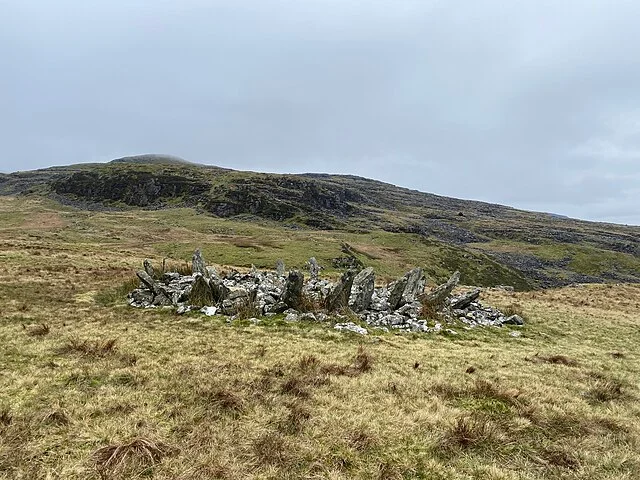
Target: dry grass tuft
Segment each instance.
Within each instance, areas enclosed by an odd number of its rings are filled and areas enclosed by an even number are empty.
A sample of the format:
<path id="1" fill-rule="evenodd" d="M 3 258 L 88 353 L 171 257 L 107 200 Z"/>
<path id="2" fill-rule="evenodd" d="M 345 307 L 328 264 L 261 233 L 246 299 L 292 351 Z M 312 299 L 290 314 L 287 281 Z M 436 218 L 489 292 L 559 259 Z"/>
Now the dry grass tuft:
<path id="1" fill-rule="evenodd" d="M 27 329 L 27 335 L 34 337 L 47 336 L 50 332 L 50 327 L 47 323 L 43 323 Z"/>
<path id="2" fill-rule="evenodd" d="M 537 363 L 543 363 L 556 364 L 570 366 L 578 366 L 578 362 L 574 359 L 568 357 L 564 355 L 559 355 L 541 356 L 537 354 L 532 357 L 526 357 L 525 360 L 530 362 Z"/>
<path id="3" fill-rule="evenodd" d="M 73 338 L 59 348 L 59 352 L 63 354 L 78 354 L 82 356 L 103 357 L 114 354 L 116 350 L 117 339 L 111 339 L 94 341 L 82 340 L 75 338 Z"/>
<path id="4" fill-rule="evenodd" d="M 0 425 L 8 426 L 12 423 L 13 419 L 10 409 L 7 407 L 3 407 L 0 411 Z"/>
<path id="5" fill-rule="evenodd" d="M 604 403 L 623 398 L 624 394 L 621 382 L 614 380 L 599 379 L 590 389 L 585 392 L 585 397 L 592 403 Z"/>
<path id="6" fill-rule="evenodd" d="M 58 409 L 48 412 L 43 416 L 42 421 L 43 424 L 63 426 L 64 425 L 68 425 L 71 421 L 68 415 L 65 411 L 60 409 Z"/>
<path id="7" fill-rule="evenodd" d="M 156 442 L 143 438 L 136 438 L 129 443 L 108 445 L 97 450 L 92 455 L 95 467 L 102 478 L 110 478 L 113 476 L 121 476 L 125 478 L 130 478 L 139 475 L 161 462 L 163 458 L 175 453 L 176 449 L 161 442 Z"/>
<path id="8" fill-rule="evenodd" d="M 373 436 L 367 429 L 363 428 L 359 428 L 349 434 L 348 439 L 349 445 L 358 451 L 365 451 L 374 447 L 377 443 L 376 439 Z"/>
<path id="9" fill-rule="evenodd" d="M 353 368 L 355 372 L 360 373 L 364 373 L 370 371 L 372 367 L 373 363 L 373 359 L 372 355 L 365 350 L 363 346 L 360 346 L 354 360 Z"/>
<path id="10" fill-rule="evenodd" d="M 307 388 L 309 383 L 306 378 L 298 376 L 292 376 L 283 383 L 281 387 L 281 393 L 291 395 L 298 397 L 304 398 L 309 396 L 309 392 Z"/>
<path id="11" fill-rule="evenodd" d="M 621 359 L 626 357 L 626 355 L 622 352 L 615 351 L 617 352 L 612 352 L 611 355 L 614 359 Z"/>
<path id="12" fill-rule="evenodd" d="M 240 413 L 244 410 L 245 404 L 244 399 L 229 389 L 223 388 L 218 388 L 209 392 L 201 392 L 200 395 L 206 402 L 211 404 L 224 411 L 236 414 Z"/>
<path id="13" fill-rule="evenodd" d="M 581 465 L 579 457 L 575 453 L 564 448 L 550 448 L 544 450 L 542 453 L 542 457 L 545 463 L 550 466 L 571 470 L 578 470 Z"/>
<path id="14" fill-rule="evenodd" d="M 256 438 L 252 444 L 255 457 L 259 464 L 273 466 L 281 466 L 285 464 L 289 461 L 289 451 L 290 447 L 283 436 L 279 433 L 270 431 L 263 434 Z"/>
<path id="15" fill-rule="evenodd" d="M 311 411 L 299 403 L 293 403 L 288 405 L 289 412 L 284 420 L 278 424 L 278 429 L 283 432 L 289 434 L 295 434 L 300 432 L 311 417 Z"/>
<path id="16" fill-rule="evenodd" d="M 502 311 L 507 317 L 515 315 L 517 315 L 526 320 L 527 318 L 525 314 L 524 313 L 522 305 L 521 305 L 517 303 L 513 303 L 502 309 Z"/>
<path id="17" fill-rule="evenodd" d="M 431 303 L 427 302 L 424 298 L 421 303 L 420 316 L 421 318 L 429 320 L 436 320 L 440 319 L 441 315 L 436 306 Z"/>
<path id="18" fill-rule="evenodd" d="M 495 438 L 495 428 L 487 418 L 475 415 L 473 416 L 467 415 L 458 417 L 454 423 L 449 426 L 445 433 L 441 443 L 442 447 L 446 449 L 456 448 L 457 449 L 469 449 L 477 447 L 490 441 Z"/>

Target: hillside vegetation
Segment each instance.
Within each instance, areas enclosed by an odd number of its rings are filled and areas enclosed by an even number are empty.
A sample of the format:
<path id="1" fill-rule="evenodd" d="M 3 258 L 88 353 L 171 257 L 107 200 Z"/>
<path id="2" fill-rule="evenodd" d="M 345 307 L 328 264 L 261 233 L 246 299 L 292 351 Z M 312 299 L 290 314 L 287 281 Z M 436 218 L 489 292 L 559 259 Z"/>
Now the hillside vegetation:
<path id="1" fill-rule="evenodd" d="M 640 228 L 572 220 L 548 214 L 527 212 L 492 204 L 448 198 L 406 189 L 359 177 L 320 174 L 286 175 L 235 171 L 216 167 L 191 164 L 175 157 L 147 156 L 122 158 L 107 164 L 83 164 L 0 176 L 0 195 L 44 195 L 64 204 L 87 210 L 117 210 L 125 212 L 135 207 L 153 211 L 161 209 L 192 208 L 193 212 L 167 210 L 166 217 L 201 214 L 209 216 L 202 224 L 225 224 L 215 219 L 232 219 L 233 229 L 246 232 L 250 244 L 258 233 L 266 241 L 271 237 L 293 237 L 301 252 L 333 250 L 333 246 L 318 246 L 309 250 L 309 245 L 300 242 L 301 237 L 322 239 L 336 237 L 350 238 L 374 252 L 362 252 L 373 264 L 388 256 L 402 258 L 409 264 L 419 264 L 430 258 L 436 262 L 426 266 L 437 278 L 457 268 L 462 269 L 469 283 L 488 285 L 507 283 L 521 289 L 589 282 L 640 282 Z M 269 265 L 278 257 L 275 247 L 263 245 L 250 255 L 244 255 L 239 265 L 250 263 Z M 168 238 L 163 247 L 167 253 L 172 247 Z"/>
<path id="2" fill-rule="evenodd" d="M 482 302 L 523 313 L 525 327 L 459 329 L 457 335 L 383 333 L 362 337 L 333 331 L 331 324 L 287 323 L 279 317 L 256 324 L 199 315 L 176 316 L 172 310 L 144 310 L 127 307 L 125 295 L 134 284 L 133 273 L 145 258 L 181 267 L 196 245 L 222 270 L 233 265 L 270 265 L 277 257 L 299 267 L 313 253 L 326 265 L 346 240 L 385 277 L 390 278 L 417 264 L 425 264 L 432 279 L 446 276 L 458 256 L 447 256 L 448 245 L 420 235 L 375 230 L 354 232 L 283 228 L 279 222 L 250 222 L 201 215 L 190 209 L 84 211 L 36 196 L 0 198 L 0 296 L 3 300 L 0 330 L 0 478 L 13 479 L 259 479 L 571 479 L 640 479 L 640 369 L 638 317 L 640 285 L 597 285 L 515 293 L 485 289 Z M 552 259 L 565 254 L 549 248 L 534 253 Z M 493 244 L 496 251 L 509 251 L 511 242 Z"/>

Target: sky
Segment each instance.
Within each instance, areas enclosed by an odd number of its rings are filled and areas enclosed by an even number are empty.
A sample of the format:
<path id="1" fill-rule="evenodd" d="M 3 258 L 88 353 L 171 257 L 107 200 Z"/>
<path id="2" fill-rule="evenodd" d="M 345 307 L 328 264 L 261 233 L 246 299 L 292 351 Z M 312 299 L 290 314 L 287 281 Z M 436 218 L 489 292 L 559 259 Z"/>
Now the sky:
<path id="1" fill-rule="evenodd" d="M 640 2 L 633 0 L 209 0 L 0 0 L 0 171 L 7 172 L 66 164 L 102 161 L 133 154 L 168 153 L 196 162 L 246 170 L 295 173 L 320 172 L 360 175 L 427 192 L 594 220 L 640 225 Z"/>

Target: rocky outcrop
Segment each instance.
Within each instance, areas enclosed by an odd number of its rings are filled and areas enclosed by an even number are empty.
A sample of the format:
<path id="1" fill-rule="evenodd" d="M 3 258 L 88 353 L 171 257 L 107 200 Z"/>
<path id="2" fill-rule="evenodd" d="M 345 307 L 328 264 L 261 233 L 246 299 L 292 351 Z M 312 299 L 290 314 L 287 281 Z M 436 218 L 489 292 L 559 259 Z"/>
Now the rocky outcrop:
<path id="1" fill-rule="evenodd" d="M 293 269 L 286 278 L 280 272 L 252 270 L 248 273 L 231 272 L 223 277 L 212 274 L 212 268 L 207 266 L 200 252 L 196 251 L 193 258 L 193 275 L 184 275 L 174 272 L 158 273 L 149 262 L 145 261 L 145 269 L 137 272 L 141 285 L 128 296 L 131 306 L 149 308 L 165 306 L 176 307 L 179 314 L 199 309 L 207 315 L 220 314 L 233 317 L 249 310 L 253 316 L 285 314 L 287 321 L 321 321 L 345 318 L 341 311 L 348 308 L 361 320 L 362 326 L 343 321 L 337 329 L 363 333 L 368 328 L 422 332 L 452 330 L 446 326 L 461 325 L 465 328 L 480 326 L 522 325 L 524 321 L 519 315 L 507 316 L 495 308 L 483 306 L 479 301 L 481 291 L 477 288 L 452 297 L 452 292 L 461 277 L 457 271 L 446 283 L 424 293 L 425 278 L 421 269 L 415 268 L 388 286 L 376 287 L 373 267 L 358 272 L 349 269 L 336 284 L 315 276 L 305 283 L 304 274 Z M 318 306 L 316 311 L 308 311 L 313 304 Z"/>

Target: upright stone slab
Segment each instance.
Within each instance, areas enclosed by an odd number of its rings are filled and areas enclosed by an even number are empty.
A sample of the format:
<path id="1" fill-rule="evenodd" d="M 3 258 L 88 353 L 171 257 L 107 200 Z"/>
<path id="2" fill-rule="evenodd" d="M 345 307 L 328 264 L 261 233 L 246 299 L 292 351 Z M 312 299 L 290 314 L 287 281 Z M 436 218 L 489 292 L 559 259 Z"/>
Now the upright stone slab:
<path id="1" fill-rule="evenodd" d="M 281 277 L 285 275 L 285 265 L 283 261 L 284 260 L 278 259 L 276 263 L 276 271 L 277 275 Z"/>
<path id="2" fill-rule="evenodd" d="M 147 274 L 148 275 L 153 278 L 155 278 L 155 271 L 153 266 L 150 261 L 151 260 L 145 259 L 143 263 L 144 269 Z"/>
<path id="3" fill-rule="evenodd" d="M 312 280 L 317 280 L 319 273 L 321 268 L 317 261 L 315 257 L 311 257 L 307 263 L 308 263 L 309 268 L 310 276 Z"/>
<path id="4" fill-rule="evenodd" d="M 390 292 L 388 302 L 390 310 L 393 311 L 400 307 L 401 302 L 403 294 L 407 284 L 407 277 L 405 276 L 399 279 L 391 284 L 388 288 Z"/>
<path id="5" fill-rule="evenodd" d="M 208 276 L 207 266 L 205 261 L 199 248 L 194 253 L 192 259 L 192 274 L 198 273 L 206 277 Z"/>
<path id="6" fill-rule="evenodd" d="M 356 274 L 356 270 L 349 270 L 344 273 L 341 279 L 334 287 L 328 295 L 326 299 L 326 308 L 330 311 L 334 311 L 348 306 L 351 291 Z"/>
<path id="7" fill-rule="evenodd" d="M 420 294 L 424 288 L 424 278 L 422 268 L 414 268 L 405 275 L 407 281 L 401 299 L 401 306 L 416 301 L 418 294 Z"/>
<path id="8" fill-rule="evenodd" d="M 286 281 L 281 301 L 291 308 L 296 308 L 300 305 L 302 298 L 302 293 L 304 281 L 304 276 L 299 270 L 292 270 L 289 274 Z"/>
<path id="9" fill-rule="evenodd" d="M 368 267 L 357 274 L 354 279 L 349 300 L 349 307 L 355 312 L 361 312 L 368 309 L 370 305 L 375 286 L 375 274 L 372 267 Z"/>

